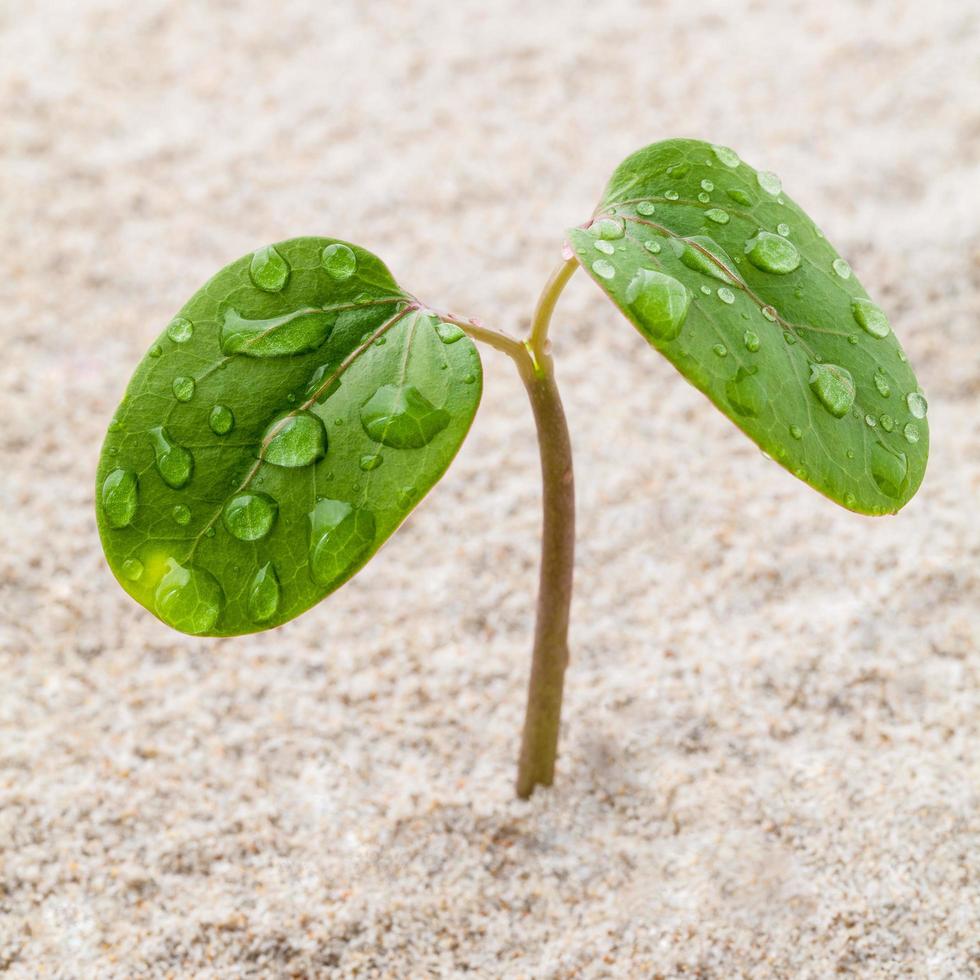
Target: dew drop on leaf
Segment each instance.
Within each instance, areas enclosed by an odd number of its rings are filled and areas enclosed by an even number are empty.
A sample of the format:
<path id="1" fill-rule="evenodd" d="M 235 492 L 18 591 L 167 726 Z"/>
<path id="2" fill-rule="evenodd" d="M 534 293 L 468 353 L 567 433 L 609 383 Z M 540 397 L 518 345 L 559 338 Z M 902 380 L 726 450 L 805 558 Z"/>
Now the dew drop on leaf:
<path id="1" fill-rule="evenodd" d="M 649 216 L 655 213 L 655 205 L 650 201 L 641 201 L 636 204 L 636 209 L 637 213 L 643 216 Z"/>
<path id="2" fill-rule="evenodd" d="M 757 175 L 757 180 L 761 189 L 771 196 L 776 196 L 780 194 L 782 187 L 780 178 L 774 172 L 760 171 Z"/>
<path id="3" fill-rule="evenodd" d="M 712 222 L 719 224 L 727 224 L 730 220 L 730 216 L 725 210 L 718 208 L 712 208 L 705 211 L 705 217 Z"/>
<path id="4" fill-rule="evenodd" d="M 734 303 L 735 297 L 734 293 L 726 287 L 720 287 L 717 291 L 717 295 L 720 300 L 729 306 Z"/>
<path id="5" fill-rule="evenodd" d="M 243 541 L 253 541 L 260 540 L 268 534 L 274 524 L 278 511 L 278 503 L 266 494 L 254 492 L 236 494 L 228 501 L 223 510 L 222 517 L 225 527 L 237 539 Z"/>
<path id="6" fill-rule="evenodd" d="M 721 343 L 717 343 L 711 347 L 716 356 L 723 358 L 727 356 L 728 352 L 727 347 Z"/>
<path id="7" fill-rule="evenodd" d="M 592 225 L 590 230 L 602 240 L 614 241 L 623 238 L 625 234 L 625 228 L 622 220 L 613 218 L 601 218 Z"/>
<path id="8" fill-rule="evenodd" d="M 627 288 L 625 296 L 626 302 L 642 328 L 650 336 L 659 340 L 672 340 L 678 336 L 686 318 L 691 297 L 686 287 L 676 279 L 654 270 L 640 268 L 634 275 Z"/>
<path id="9" fill-rule="evenodd" d="M 615 267 L 607 259 L 598 259 L 592 263 L 592 268 L 595 273 L 602 278 L 607 279 L 612 279 L 615 275 Z"/>
<path id="10" fill-rule="evenodd" d="M 234 429 L 234 415 L 230 408 L 224 405 L 217 404 L 212 409 L 209 415 L 209 426 L 214 434 L 221 436 L 226 435 Z"/>
<path id="11" fill-rule="evenodd" d="M 739 204 L 746 207 L 751 206 L 752 200 L 750 196 L 744 191 L 738 188 L 733 188 L 726 191 L 729 198 Z"/>
<path id="12" fill-rule="evenodd" d="M 161 345 L 155 344 L 150 348 L 149 352 L 149 356 L 153 358 L 158 358 L 162 355 L 163 351 Z"/>
<path id="13" fill-rule="evenodd" d="M 252 358 L 283 357 L 315 350 L 321 346 L 330 334 L 336 314 L 319 309 L 304 308 L 277 317 L 255 320 L 248 319 L 235 309 L 230 308 L 224 311 L 219 341 L 222 352 L 226 354 L 241 354 Z"/>
<path id="14" fill-rule="evenodd" d="M 173 519 L 179 526 L 186 526 L 189 522 L 191 518 L 191 511 L 185 504 L 178 504 L 173 507 L 172 514 Z"/>
<path id="15" fill-rule="evenodd" d="M 263 437 L 262 461 L 278 466 L 292 468 L 306 466 L 324 457 L 327 450 L 327 435 L 322 420 L 312 412 L 301 411 L 279 418 L 270 425 Z"/>
<path id="16" fill-rule="evenodd" d="M 784 237 L 788 237 L 790 234 L 790 228 L 788 224 L 784 223 L 779 223 L 777 226 L 777 230 L 778 234 Z"/>
<path id="17" fill-rule="evenodd" d="M 388 384 L 380 387 L 362 406 L 360 412 L 361 423 L 366 433 L 374 440 L 395 449 L 416 449 L 425 446 L 448 425 L 451 416 L 443 409 L 437 408 L 414 386 L 399 386 Z"/>
<path id="18" fill-rule="evenodd" d="M 193 325 L 189 319 L 177 316 L 169 324 L 166 331 L 169 338 L 176 343 L 180 344 L 188 342 L 192 338 L 194 331 Z"/>
<path id="19" fill-rule="evenodd" d="M 858 299 L 852 303 L 852 313 L 856 322 L 868 333 L 879 339 L 887 336 L 890 331 L 890 325 L 884 311 L 870 300 Z"/>
<path id="20" fill-rule="evenodd" d="M 138 478 L 135 472 L 121 468 L 112 470 L 104 479 L 101 490 L 101 501 L 104 514 L 110 527 L 121 528 L 130 525 L 138 507 Z"/>
<path id="21" fill-rule="evenodd" d="M 190 451 L 176 444 L 164 426 L 158 426 L 149 430 L 148 435 L 154 448 L 156 469 L 166 484 L 174 489 L 179 489 L 186 485 L 191 478 L 194 460 Z"/>
<path id="22" fill-rule="evenodd" d="M 765 406 L 765 394 L 764 387 L 755 376 L 758 372 L 758 367 L 740 367 L 734 377 L 725 385 L 726 396 L 733 410 L 740 416 L 757 417 Z"/>
<path id="23" fill-rule="evenodd" d="M 710 191 L 714 190 L 714 183 L 709 179 L 705 178 L 700 181 L 700 187 L 705 191 L 711 192 Z"/>
<path id="24" fill-rule="evenodd" d="M 761 270 L 777 274 L 787 274 L 797 269 L 801 261 L 799 253 L 795 245 L 781 236 L 761 231 L 746 243 L 745 251 L 751 263 Z"/>
<path id="25" fill-rule="evenodd" d="M 894 420 L 888 413 L 884 413 L 879 417 L 879 421 L 883 429 L 888 432 L 894 431 Z"/>
<path id="26" fill-rule="evenodd" d="M 747 350 L 754 353 L 760 349 L 761 343 L 758 334 L 750 330 L 745 330 L 743 337 L 744 344 Z"/>
<path id="27" fill-rule="evenodd" d="M 868 427 L 873 428 L 877 427 L 877 418 L 873 415 L 869 413 L 865 415 L 865 422 Z"/>
<path id="28" fill-rule="evenodd" d="M 206 633 L 214 627 L 221 613 L 224 603 L 224 594 L 217 580 L 208 571 L 190 566 L 183 566 L 171 557 L 167 562 L 168 570 L 161 580 L 155 592 L 155 607 L 160 618 L 173 627 L 186 633 L 195 634 Z"/>
<path id="29" fill-rule="evenodd" d="M 360 469 L 364 471 L 371 471 L 380 466 L 383 461 L 383 457 L 379 454 L 366 454 L 361 456 L 359 462 Z"/>
<path id="30" fill-rule="evenodd" d="M 928 406 L 926 399 L 920 392 L 909 392 L 906 397 L 906 403 L 912 416 L 917 419 L 922 419 L 926 417 Z"/>
<path id="31" fill-rule="evenodd" d="M 314 398 L 317 403 L 321 403 L 334 394 L 341 387 L 341 377 L 337 376 L 324 387 L 325 382 L 337 373 L 338 364 L 324 364 L 316 369 L 307 384 L 305 394 L 307 399 Z"/>
<path id="32" fill-rule="evenodd" d="M 770 304 L 762 307 L 761 311 L 763 316 L 768 320 L 772 322 L 776 321 L 778 317 L 777 311 Z"/>
<path id="33" fill-rule="evenodd" d="M 662 246 L 658 241 L 650 239 L 652 240 L 647 240 L 643 243 L 646 250 L 653 254 L 657 254 L 661 252 Z"/>
<path id="34" fill-rule="evenodd" d="M 918 442 L 919 438 L 919 434 L 918 429 L 913 422 L 907 422 L 903 429 L 904 436 L 908 442 L 913 444 Z"/>
<path id="35" fill-rule="evenodd" d="M 880 442 L 876 442 L 871 449 L 871 474 L 880 491 L 887 496 L 896 499 L 901 496 L 908 470 L 908 463 L 905 453 L 886 446 Z"/>
<path id="36" fill-rule="evenodd" d="M 175 398 L 181 402 L 189 402 L 195 393 L 196 384 L 193 378 L 186 376 L 177 376 L 172 383 L 172 388 Z"/>
<path id="37" fill-rule="evenodd" d="M 722 247 L 709 236 L 692 236 L 686 239 L 678 238 L 670 238 L 670 245 L 675 254 L 686 267 L 731 285 L 740 285 L 739 281 L 730 271 L 734 263 Z"/>
<path id="38" fill-rule="evenodd" d="M 855 385 L 850 372 L 843 368 L 832 364 L 811 363 L 809 385 L 825 409 L 836 418 L 842 418 L 850 411 L 855 399 Z"/>
<path id="39" fill-rule="evenodd" d="M 877 391 L 881 396 L 886 398 L 890 396 L 890 386 L 885 376 L 880 370 L 876 370 L 873 376 L 873 381 Z"/>
<path id="40" fill-rule="evenodd" d="M 837 257 L 832 263 L 832 267 L 835 274 L 842 279 L 846 280 L 850 278 L 851 272 L 851 268 L 847 262 L 841 258 Z"/>
<path id="41" fill-rule="evenodd" d="M 323 498 L 319 498 L 310 516 L 310 540 L 309 553 L 310 573 L 315 582 L 324 587 L 330 587 L 346 576 L 371 546 L 375 535 L 375 522 L 373 514 L 369 510 L 358 508 L 347 502 Z"/>
<path id="42" fill-rule="evenodd" d="M 251 280 L 256 287 L 267 292 L 280 292 L 286 284 L 289 277 L 290 271 L 288 264 L 275 247 L 270 245 L 262 248 L 253 253 L 249 269 L 249 273 Z"/>
<path id="43" fill-rule="evenodd" d="M 794 440 L 799 440 L 802 438 L 802 429 L 797 425 L 794 424 L 789 427 L 790 434 Z"/>
<path id="44" fill-rule="evenodd" d="M 725 166 L 733 169 L 739 166 L 740 159 L 737 153 L 733 150 L 727 147 L 719 145 L 712 145 L 711 149 L 719 161 Z"/>
<path id="45" fill-rule="evenodd" d="M 675 190 L 671 189 L 664 192 L 664 198 L 671 201 L 675 201 L 679 199 L 679 193 Z"/>
<path id="46" fill-rule="evenodd" d="M 123 562 L 122 567 L 123 576 L 130 581 L 138 581 L 142 576 L 144 569 L 143 563 L 138 558 L 132 558 Z"/>
<path id="47" fill-rule="evenodd" d="M 323 265 L 328 274 L 336 281 L 341 282 L 350 279 L 356 270 L 357 264 L 357 258 L 352 249 L 343 243 L 334 243 L 324 248 L 321 259 Z"/>
<path id="48" fill-rule="evenodd" d="M 461 339 L 466 334 L 457 324 L 441 321 L 436 321 L 434 328 L 437 335 L 443 343 L 449 345 L 454 343 Z"/>
<path id="49" fill-rule="evenodd" d="M 611 255 L 615 252 L 615 246 L 609 241 L 602 239 L 597 239 L 594 244 L 595 249 L 604 254 Z"/>
<path id="50" fill-rule="evenodd" d="M 281 589 L 274 567 L 270 561 L 256 571 L 250 583 L 247 603 L 249 616 L 255 622 L 261 623 L 269 620 L 275 615 L 279 608 L 281 597 Z"/>

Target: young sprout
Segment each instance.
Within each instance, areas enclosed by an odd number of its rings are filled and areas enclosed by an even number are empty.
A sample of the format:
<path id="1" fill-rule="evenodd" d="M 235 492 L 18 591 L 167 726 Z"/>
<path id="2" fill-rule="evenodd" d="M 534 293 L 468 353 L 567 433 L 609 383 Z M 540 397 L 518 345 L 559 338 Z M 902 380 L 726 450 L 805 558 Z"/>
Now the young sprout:
<path id="1" fill-rule="evenodd" d="M 852 271 L 771 173 L 753 170 L 730 149 L 693 140 L 669 140 L 638 151 L 616 169 L 591 220 L 567 233 L 563 260 L 544 287 L 526 340 L 469 319 L 439 312 L 399 286 L 379 258 L 352 244 L 324 238 L 298 238 L 262 248 L 222 269 L 180 309 L 139 365 L 109 428 L 98 468 L 98 522 L 108 562 L 125 591 L 167 624 L 190 635 L 230 636 L 269 629 L 295 618 L 345 583 L 369 560 L 446 470 L 468 431 L 481 397 L 482 369 L 474 339 L 511 356 L 528 392 L 539 440 L 543 486 L 542 550 L 536 631 L 517 786 L 520 797 L 553 782 L 565 672 L 574 551 L 574 496 L 571 446 L 548 345 L 550 317 L 563 287 L 580 265 L 642 335 L 770 457 L 833 501 L 861 515 L 896 512 L 914 495 L 922 479 L 928 454 L 927 402 L 883 311 L 869 299 Z"/>

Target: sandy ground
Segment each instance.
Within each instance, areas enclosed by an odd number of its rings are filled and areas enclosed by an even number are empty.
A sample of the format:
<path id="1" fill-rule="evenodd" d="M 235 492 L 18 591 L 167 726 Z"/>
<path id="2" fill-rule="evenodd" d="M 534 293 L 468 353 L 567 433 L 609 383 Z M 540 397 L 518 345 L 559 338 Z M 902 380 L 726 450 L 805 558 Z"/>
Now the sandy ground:
<path id="1" fill-rule="evenodd" d="M 973 2 L 629 3 L 625 2 L 175 3 L 0 4 L 2 322 L 0 514 L 0 972 L 13 977 L 449 977 L 980 977 L 980 237 L 980 17 Z M 558 785 L 523 804 L 510 794 L 529 655 L 539 496 L 531 420 L 509 363 L 487 351 L 488 390 L 472 434 L 450 473 L 370 567 L 318 609 L 272 634 L 221 642 L 173 634 L 130 601 L 108 575 L 94 530 L 92 481 L 100 439 L 132 367 L 177 306 L 221 265 L 263 243 L 310 232 L 352 239 L 380 253 L 407 286 L 431 302 L 520 330 L 559 249 L 562 228 L 586 218 L 611 168 L 633 148 L 670 135 L 706 136 L 779 173 L 888 309 L 931 401 L 932 461 L 919 497 L 897 518 L 861 519 L 834 507 L 766 460 L 636 336 L 581 275 L 558 309 L 555 343 L 577 457 L 581 526 L 573 641 Z"/>

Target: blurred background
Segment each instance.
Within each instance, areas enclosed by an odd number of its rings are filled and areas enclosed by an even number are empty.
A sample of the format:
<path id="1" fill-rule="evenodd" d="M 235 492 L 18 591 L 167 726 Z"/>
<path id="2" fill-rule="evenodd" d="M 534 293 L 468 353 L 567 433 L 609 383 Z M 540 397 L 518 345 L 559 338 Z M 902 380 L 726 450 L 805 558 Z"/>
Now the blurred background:
<path id="1" fill-rule="evenodd" d="M 980 10 L 969 0 L 851 2 L 386 2 L 0 2 L 0 338 L 0 419 L 0 971 L 15 977 L 299 976 L 674 977 L 980 977 L 980 521 L 980 234 Z M 559 253 L 563 229 L 588 217 L 614 165 L 640 145 L 682 134 L 733 146 L 752 166 L 776 171 L 886 309 L 930 400 L 931 463 L 919 495 L 895 518 L 863 519 L 835 507 L 767 460 L 656 354 L 580 274 L 560 301 L 552 336 L 576 453 L 580 533 L 571 657 L 558 785 L 524 805 L 511 798 L 536 587 L 539 482 L 531 416 L 509 360 L 487 349 L 484 405 L 454 467 L 378 557 L 343 590 L 294 623 L 251 639 L 197 640 L 171 632 L 122 593 L 103 562 L 93 515 L 93 480 L 100 441 L 133 367 L 173 313 L 217 268 L 263 244 L 302 234 L 336 235 L 379 253 L 405 287 L 439 306 L 520 332 Z"/>

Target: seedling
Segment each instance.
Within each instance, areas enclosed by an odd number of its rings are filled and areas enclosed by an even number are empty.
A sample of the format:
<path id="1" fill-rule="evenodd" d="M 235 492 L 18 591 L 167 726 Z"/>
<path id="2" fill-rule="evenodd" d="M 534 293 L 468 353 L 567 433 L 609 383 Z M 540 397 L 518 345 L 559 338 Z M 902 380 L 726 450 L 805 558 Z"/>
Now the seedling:
<path id="1" fill-rule="evenodd" d="M 852 271 L 771 173 L 753 170 L 728 148 L 688 139 L 649 145 L 616 169 L 591 220 L 567 232 L 562 261 L 545 285 L 526 339 L 432 307 L 401 287 L 377 257 L 354 244 L 323 238 L 297 238 L 260 249 L 217 272 L 177 313 L 137 368 L 104 442 L 97 479 L 99 529 L 110 566 L 125 591 L 171 627 L 193 635 L 229 636 L 266 630 L 291 620 L 343 585 L 370 559 L 444 473 L 466 436 L 480 400 L 483 375 L 475 339 L 512 357 L 527 391 L 537 428 L 543 480 L 542 550 L 536 631 L 517 786 L 521 798 L 553 780 L 565 670 L 574 549 L 574 500 L 571 446 L 550 354 L 548 326 L 560 292 L 580 265 L 641 334 L 772 459 L 833 501 L 860 515 L 895 513 L 913 496 L 922 479 L 929 449 L 925 399 L 884 312 L 869 299 Z"/>

